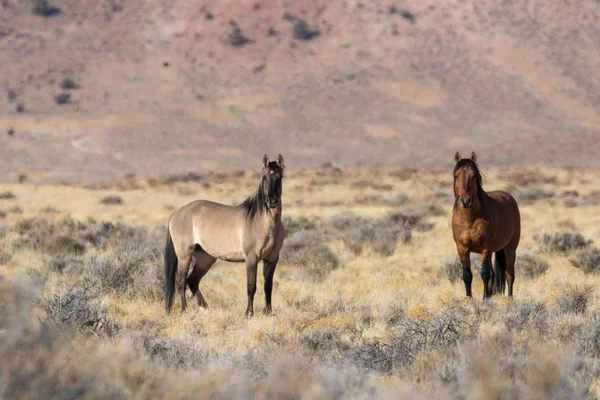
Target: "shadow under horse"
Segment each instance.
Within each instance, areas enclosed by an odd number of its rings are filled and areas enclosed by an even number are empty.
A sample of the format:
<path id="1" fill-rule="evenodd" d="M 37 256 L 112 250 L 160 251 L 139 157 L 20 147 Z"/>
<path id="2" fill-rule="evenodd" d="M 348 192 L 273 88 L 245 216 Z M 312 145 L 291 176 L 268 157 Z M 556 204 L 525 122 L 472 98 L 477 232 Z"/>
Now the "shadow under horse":
<path id="1" fill-rule="evenodd" d="M 463 270 L 463 279 L 468 297 L 472 296 L 471 290 L 472 276 L 470 258 L 470 252 L 480 254 L 481 266 L 481 276 L 484 288 L 483 299 L 495 294 L 502 294 L 508 285 L 508 296 L 512 296 L 515 279 L 515 272 L 516 250 L 519 244 L 521 228 L 519 208 L 514 198 L 506 191 L 495 191 L 485 192 L 482 187 L 482 177 L 477 164 L 476 155 L 473 151 L 470 158 L 462 158 L 458 152 L 455 155 L 454 180 L 454 191 L 455 199 L 452 217 L 452 230 L 454 239 Z M 492 253 L 495 253 L 495 265 L 492 269 Z"/>
<path id="2" fill-rule="evenodd" d="M 166 309 L 168 314 L 171 310 L 176 286 L 180 297 L 182 313 L 186 308 L 185 290 L 187 285 L 201 307 L 208 307 L 199 289 L 200 281 L 218 259 L 233 262 L 246 262 L 248 303 L 245 315 L 250 316 L 254 314 L 253 303 L 256 287 L 258 262 L 263 261 L 264 284 L 266 304 L 265 313 L 271 313 L 271 299 L 274 274 L 284 240 L 284 230 L 281 222 L 282 208 L 281 200 L 282 190 L 282 180 L 285 166 L 283 158 L 280 154 L 277 161 L 270 161 L 266 153 L 263 158 L 263 166 L 261 178 L 256 192 L 241 204 L 237 206 L 230 206 L 205 200 L 197 200 L 186 205 L 175 211 L 169 220 L 167 242 L 164 256 L 166 280 Z M 187 274 L 194 259 L 191 275 Z"/>

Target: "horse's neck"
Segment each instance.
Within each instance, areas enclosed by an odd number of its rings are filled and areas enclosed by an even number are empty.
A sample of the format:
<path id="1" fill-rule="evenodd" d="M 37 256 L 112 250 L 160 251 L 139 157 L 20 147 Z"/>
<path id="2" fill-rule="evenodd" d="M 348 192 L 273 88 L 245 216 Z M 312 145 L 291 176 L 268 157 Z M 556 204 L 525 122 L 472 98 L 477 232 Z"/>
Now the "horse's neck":
<path id="1" fill-rule="evenodd" d="M 266 234 L 275 234 L 279 228 L 281 223 L 281 219 L 282 211 L 280 203 L 276 208 L 272 209 L 266 209 L 262 216 L 263 228 Z"/>
<path id="2" fill-rule="evenodd" d="M 458 200 L 456 205 L 455 212 L 463 219 L 470 222 L 474 221 L 485 216 L 484 204 L 482 199 L 477 199 L 470 208 L 466 209 L 461 207 L 458 203 Z"/>

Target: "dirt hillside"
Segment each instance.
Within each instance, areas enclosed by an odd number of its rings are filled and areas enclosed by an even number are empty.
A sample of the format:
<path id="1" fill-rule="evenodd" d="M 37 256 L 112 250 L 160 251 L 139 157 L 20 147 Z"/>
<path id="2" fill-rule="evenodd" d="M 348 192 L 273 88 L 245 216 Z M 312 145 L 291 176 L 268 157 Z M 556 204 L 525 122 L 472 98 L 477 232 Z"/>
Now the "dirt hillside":
<path id="1" fill-rule="evenodd" d="M 263 153 L 283 153 L 289 167 L 315 167 L 329 161 L 336 165 L 376 164 L 401 167 L 448 168 L 455 152 L 476 150 L 482 164 L 499 167 L 544 166 L 600 167 L 600 19 L 600 2 L 595 0 L 569 1 L 514 0 L 388 1 L 265 1 L 51 0 L 43 16 L 33 14 L 29 1 L 4 0 L 0 1 L 0 154 L 1 182 L 16 182 L 21 175 L 34 182 L 89 182 L 134 174 L 141 176 L 192 171 L 201 172 L 258 167 Z"/>

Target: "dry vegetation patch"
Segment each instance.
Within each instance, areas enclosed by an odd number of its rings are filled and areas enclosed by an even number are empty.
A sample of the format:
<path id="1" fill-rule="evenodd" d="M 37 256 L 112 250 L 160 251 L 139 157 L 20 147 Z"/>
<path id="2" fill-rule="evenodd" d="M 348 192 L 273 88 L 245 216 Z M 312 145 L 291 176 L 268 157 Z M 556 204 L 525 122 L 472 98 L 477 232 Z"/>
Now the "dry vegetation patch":
<path id="1" fill-rule="evenodd" d="M 399 392 L 411 398 L 468 398 L 477 394 L 499 398 L 595 398 L 599 380 L 600 322 L 595 288 L 599 285 L 594 215 L 557 202 L 549 212 L 547 199 L 536 199 L 521 207 L 524 229 L 516 266 L 515 299 L 499 296 L 481 302 L 478 255 L 472 257 L 474 299 L 465 299 L 461 265 L 457 260 L 449 226 L 451 198 L 435 195 L 444 176 L 414 172 L 401 179 L 394 174 L 380 174 L 381 187 L 369 189 L 381 196 L 407 196 L 406 202 L 354 205 L 351 200 L 363 190 L 356 182 L 364 180 L 364 172 L 323 172 L 338 183 L 318 188 L 323 196 L 338 205 L 325 207 L 306 193 L 313 175 L 290 180 L 284 190 L 284 224 L 287 236 L 275 276 L 272 316 L 243 317 L 246 289 L 244 265 L 217 263 L 199 285 L 211 308 L 197 310 L 188 290 L 190 309 L 184 314 L 164 314 L 162 250 L 166 234 L 164 226 L 140 226 L 128 222 L 66 217 L 65 210 L 33 218 L 19 190 L 15 200 L 25 213 L 0 231 L 0 398 L 36 397 L 40 392 L 49 397 L 134 398 L 188 398 L 202 394 L 212 398 L 397 398 Z M 235 188 L 219 185 L 207 177 L 176 184 L 231 203 Z M 135 189 L 118 193 L 125 201 L 110 208 L 97 205 L 99 196 L 90 196 L 97 207 L 120 210 L 126 219 Z M 144 196 L 158 196 L 172 186 L 144 188 Z M 189 201 L 186 193 L 170 192 L 172 205 Z M 569 224 L 560 225 L 543 219 L 554 212 Z M 255 176 L 235 176 L 235 186 L 245 185 Z M 260 272 L 257 307 L 264 302 Z M 168 216 L 161 202 L 155 201 L 156 212 Z M 303 204 L 290 204 L 285 196 L 303 200 Z M 414 201 L 431 196 L 426 204 Z"/>

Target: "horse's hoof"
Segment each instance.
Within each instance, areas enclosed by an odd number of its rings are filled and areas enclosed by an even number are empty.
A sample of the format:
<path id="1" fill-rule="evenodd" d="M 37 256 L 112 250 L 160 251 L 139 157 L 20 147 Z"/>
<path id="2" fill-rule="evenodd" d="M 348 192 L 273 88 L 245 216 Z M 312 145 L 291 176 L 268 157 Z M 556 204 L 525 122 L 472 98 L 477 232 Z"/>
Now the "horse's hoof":
<path id="1" fill-rule="evenodd" d="M 245 314 L 246 317 L 249 318 L 253 317 L 254 313 L 252 310 L 247 310 Z"/>
<path id="2" fill-rule="evenodd" d="M 264 314 L 267 315 L 272 315 L 272 309 L 270 307 L 266 307 L 264 310 Z"/>

